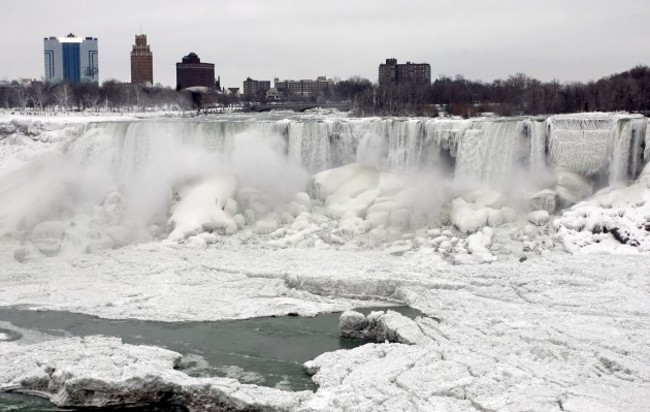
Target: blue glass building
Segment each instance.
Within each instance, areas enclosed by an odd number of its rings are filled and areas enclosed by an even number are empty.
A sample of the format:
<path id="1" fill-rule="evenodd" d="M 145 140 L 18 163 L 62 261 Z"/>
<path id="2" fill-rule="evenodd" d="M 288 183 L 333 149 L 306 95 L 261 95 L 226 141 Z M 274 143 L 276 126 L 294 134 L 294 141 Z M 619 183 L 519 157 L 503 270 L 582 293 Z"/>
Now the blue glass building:
<path id="1" fill-rule="evenodd" d="M 87 37 L 78 37 L 73 34 L 70 34 L 64 37 L 50 37 L 44 39 L 44 60 L 45 80 L 48 82 L 58 82 L 65 81 L 71 83 L 90 82 L 99 83 L 98 75 L 99 71 L 98 62 L 98 43 L 97 38 Z"/>

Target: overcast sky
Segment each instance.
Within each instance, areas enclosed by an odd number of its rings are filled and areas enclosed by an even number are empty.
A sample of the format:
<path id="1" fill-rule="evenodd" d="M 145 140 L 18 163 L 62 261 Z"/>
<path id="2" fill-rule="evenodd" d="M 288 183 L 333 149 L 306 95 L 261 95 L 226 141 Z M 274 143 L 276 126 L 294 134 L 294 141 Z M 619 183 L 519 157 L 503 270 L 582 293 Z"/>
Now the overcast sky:
<path id="1" fill-rule="evenodd" d="M 203 60 L 215 64 L 223 86 L 240 87 L 247 76 L 257 79 L 302 79 L 325 75 L 344 79 L 356 74 L 377 81 L 377 66 L 390 56 L 401 61 L 425 62 L 431 64 L 432 76 L 462 74 L 467 78 L 487 81 L 521 72 L 542 80 L 585 81 L 626 70 L 638 64 L 650 64 L 650 0 L 270 0 L 66 0 L 48 1 L 26 0 L 0 0 L 0 79 L 43 78 L 43 37 L 64 35 L 71 32 L 79 36 L 90 36 L 99 38 L 100 82 L 111 78 L 130 81 L 130 52 L 135 36 L 140 30 L 147 35 L 154 54 L 154 82 L 175 86 L 175 63 L 192 50 Z"/>

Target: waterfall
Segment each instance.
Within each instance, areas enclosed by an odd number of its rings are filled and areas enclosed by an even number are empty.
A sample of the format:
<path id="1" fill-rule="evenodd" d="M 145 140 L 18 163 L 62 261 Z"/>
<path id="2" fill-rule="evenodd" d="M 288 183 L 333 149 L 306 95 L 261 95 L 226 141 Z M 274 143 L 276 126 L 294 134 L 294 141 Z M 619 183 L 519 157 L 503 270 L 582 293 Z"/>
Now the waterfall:
<path id="1" fill-rule="evenodd" d="M 311 173 L 355 162 L 406 173 L 434 168 L 443 168 L 454 174 L 456 180 L 482 182 L 501 187 L 509 184 L 513 177 L 521 178 L 519 171 L 541 176 L 549 167 L 561 167 L 586 176 L 607 175 L 611 184 L 636 178 L 650 156 L 650 129 L 645 117 L 633 115 L 593 114 L 589 115 L 559 115 L 544 119 L 404 119 L 400 118 L 368 119 L 329 118 L 325 119 L 301 118 L 274 120 L 152 120 L 96 123 L 88 124 L 79 136 L 67 143 L 66 150 L 89 163 L 101 159 L 110 161 L 122 181 L 126 180 L 153 159 L 161 164 L 177 162 L 179 147 L 196 148 L 227 156 L 231 153 L 243 135 L 253 135 L 265 140 L 275 136 L 284 142 L 286 155 Z"/>
<path id="2" fill-rule="evenodd" d="M 625 181 L 628 179 L 635 179 L 641 171 L 643 166 L 642 141 L 645 137 L 647 125 L 647 121 L 643 118 L 638 119 L 623 119 L 619 121 L 614 131 L 613 146 L 609 171 L 609 183 L 614 184 Z"/>
<path id="3" fill-rule="evenodd" d="M 650 162 L 650 119 L 646 119 L 646 125 L 645 144 L 644 159 L 645 163 L 646 163 Z"/>
<path id="4" fill-rule="evenodd" d="M 538 175 L 544 172 L 547 166 L 546 158 L 547 136 L 547 126 L 545 122 L 539 121 L 530 121 L 531 138 L 530 143 L 530 171 L 532 175 Z"/>

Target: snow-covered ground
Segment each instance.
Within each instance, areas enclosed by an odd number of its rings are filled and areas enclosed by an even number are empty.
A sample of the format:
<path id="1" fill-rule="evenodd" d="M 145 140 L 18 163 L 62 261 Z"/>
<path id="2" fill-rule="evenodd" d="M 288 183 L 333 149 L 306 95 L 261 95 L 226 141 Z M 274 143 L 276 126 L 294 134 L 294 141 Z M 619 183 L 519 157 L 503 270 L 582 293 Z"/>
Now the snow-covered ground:
<path id="1" fill-rule="evenodd" d="M 650 281 L 648 256 L 593 255 L 579 256 L 561 254 L 475 266 L 453 265 L 419 253 L 396 256 L 381 252 L 345 252 L 309 250 L 268 251 L 256 249 L 165 247 L 153 244 L 136 246 L 66 260 L 41 258 L 22 265 L 5 257 L 0 300 L 3 304 L 76 311 L 107 317 L 129 317 L 166 320 L 215 319 L 340 309 L 358 304 L 349 299 L 370 298 L 404 302 L 429 316 L 415 322 L 430 342 L 413 345 L 395 344 L 371 344 L 349 351 L 323 354 L 311 366 L 320 390 L 304 399 L 297 410 L 314 411 L 383 410 L 488 410 L 647 411 L 647 394 L 650 389 Z M 52 355 L 39 355 L 38 346 L 15 347 L 14 343 L 0 343 L 0 353 L 15 359 L 29 358 L 44 371 Z M 71 371 L 70 379 L 87 373 L 84 362 L 63 358 L 60 367 Z M 6 377 L 13 366 L 0 373 L 3 385 L 27 385 L 13 375 Z M 65 340 L 48 344 L 57 351 L 70 352 L 66 347 L 80 342 Z M 108 356 L 105 349 L 94 354 L 90 348 L 84 353 L 88 360 Z M 123 346 L 115 344 L 111 356 L 120 356 Z M 111 380 L 100 370 L 94 369 L 98 379 Z"/>
<path id="2" fill-rule="evenodd" d="M 5 138 L 0 140 L 0 194 L 6 202 L 0 208 L 0 305 L 79 312 L 115 319 L 131 318 L 168 321 L 236 319 L 283 314 L 311 315 L 386 302 L 408 304 L 427 315 L 412 322 L 388 315 L 380 321 L 406 336 L 391 343 L 373 343 L 351 350 L 324 354 L 306 365 L 319 387 L 315 393 L 289 393 L 216 379 L 198 380 L 172 368 L 179 355 L 155 348 L 135 347 L 107 338 L 12 341 L 0 334 L 0 389 L 34 391 L 62 405 L 108 404 L 119 401 L 152 401 L 163 392 L 183 396 L 194 410 L 209 410 L 209 401 L 232 407 L 311 411 L 647 411 L 650 388 L 650 168 L 643 166 L 642 136 L 647 140 L 647 120 L 636 116 L 598 114 L 586 116 L 556 116 L 542 124 L 536 120 L 472 122 L 401 120 L 394 124 L 379 120 L 331 122 L 326 118 L 254 124 L 271 134 L 287 125 L 288 147 L 276 147 L 272 137 L 263 142 L 241 131 L 241 124 L 227 124 L 240 134 L 214 136 L 219 127 L 193 124 L 139 125 L 84 126 L 84 121 L 54 122 L 13 119 L 1 123 Z M 444 149 L 456 155 L 456 181 L 441 176 L 441 169 L 413 175 L 401 168 L 419 156 L 442 161 Z M 500 185 L 510 178 L 522 157 L 532 169 L 551 162 L 559 168 L 539 169 L 537 187 L 524 185 L 524 195 Z M 195 151 L 197 134 L 203 144 L 231 153 L 230 173 L 204 166 L 216 159 Z M 467 188 L 467 179 L 490 174 L 495 188 Z M 333 159 L 347 159 L 341 150 L 357 150 L 355 161 L 343 167 L 331 168 Z M 592 153 L 569 157 L 570 142 L 582 147 L 593 138 Z M 438 149 L 417 147 L 417 135 L 426 129 Z M 370 136 L 385 133 L 389 147 L 373 152 Z M 528 141 L 526 156 L 520 148 L 504 154 L 499 135 L 516 146 Z M 363 162 L 374 155 L 387 156 L 393 168 Z M 605 171 L 613 186 L 592 193 Z M 104 155 L 115 175 L 95 168 Z M 178 146 L 178 136 L 164 135 L 169 128 L 184 134 Z M 293 152 L 301 162 L 279 161 Z M 105 130 L 123 134 L 117 144 Z M 350 313 L 342 324 L 361 321 Z M 309 177 L 305 166 L 322 168 Z M 391 146 L 394 133 L 401 145 Z M 47 155 L 59 160 L 42 163 Z"/>

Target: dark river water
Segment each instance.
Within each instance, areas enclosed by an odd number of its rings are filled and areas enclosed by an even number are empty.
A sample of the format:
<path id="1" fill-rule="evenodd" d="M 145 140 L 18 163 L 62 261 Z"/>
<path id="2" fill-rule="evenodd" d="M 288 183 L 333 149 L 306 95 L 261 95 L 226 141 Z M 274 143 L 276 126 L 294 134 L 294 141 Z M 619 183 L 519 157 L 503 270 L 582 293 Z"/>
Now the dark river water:
<path id="1" fill-rule="evenodd" d="M 322 314 L 314 317 L 282 316 L 230 321 L 200 322 L 159 322 L 135 320 L 109 320 L 87 315 L 66 312 L 22 310 L 18 308 L 0 308 L 0 322 L 7 322 L 17 328 L 57 336 L 79 336 L 100 335 L 120 337 L 125 343 L 158 346 L 186 355 L 180 369 L 192 376 L 215 376 L 236 378 L 242 382 L 293 390 L 317 389 L 309 376 L 305 373 L 302 364 L 326 352 L 357 347 L 366 342 L 358 340 L 340 338 L 338 331 L 339 313 Z M 53 407 L 47 400 L 15 394 L 0 394 L 0 411 L 40 412 L 74 410 Z M 172 404 L 165 404 L 126 409 L 133 412 L 181 411 L 186 409 Z M 419 311 L 406 307 L 356 309 L 366 314 L 373 310 L 394 310 L 412 318 L 421 315 Z M 21 340 L 20 333 L 1 330 L 12 340 Z M 97 412 L 121 410 L 125 409 L 100 409 L 89 409 Z"/>

